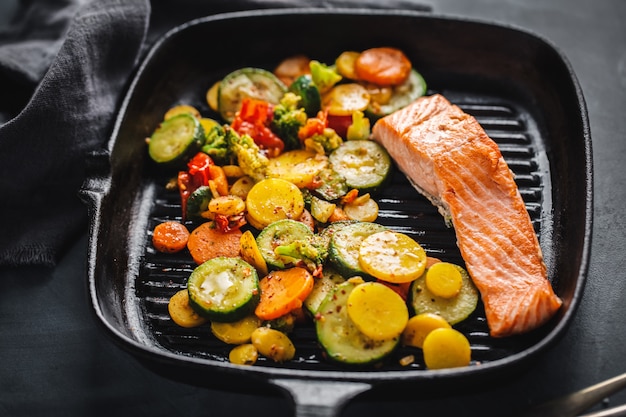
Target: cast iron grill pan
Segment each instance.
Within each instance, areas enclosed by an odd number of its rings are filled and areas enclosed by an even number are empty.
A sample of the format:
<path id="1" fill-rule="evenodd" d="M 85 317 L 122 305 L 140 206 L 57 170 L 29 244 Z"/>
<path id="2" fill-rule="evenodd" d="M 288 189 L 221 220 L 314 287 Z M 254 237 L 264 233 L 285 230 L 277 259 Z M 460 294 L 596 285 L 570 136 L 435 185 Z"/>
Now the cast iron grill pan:
<path id="1" fill-rule="evenodd" d="M 259 384 L 286 389 L 294 401 L 297 415 L 335 415 L 342 404 L 358 393 L 372 388 L 400 384 L 453 384 L 501 377 L 525 364 L 557 340 L 567 328 L 582 295 L 588 264 L 592 219 L 592 178 L 591 143 L 584 99 L 569 64 L 554 46 L 534 34 L 516 28 L 413 11 L 285 9 L 217 15 L 192 21 L 169 32 L 148 53 L 128 89 L 107 147 L 90 158 L 91 168 L 81 193 L 91 214 L 88 256 L 88 278 L 92 306 L 97 320 L 114 340 L 153 370 L 182 381 L 232 389 L 259 390 Z M 482 306 L 466 321 L 456 326 L 471 339 L 473 366 L 438 371 L 426 370 L 419 351 L 401 348 L 378 368 L 350 368 L 327 362 L 317 344 L 312 325 L 297 327 L 292 336 L 297 348 L 296 360 L 281 364 L 262 359 L 253 367 L 237 367 L 227 362 L 230 347 L 215 339 L 207 326 L 189 330 L 173 325 L 167 313 L 167 301 L 174 292 L 182 288 L 195 265 L 187 252 L 166 255 L 155 252 L 150 242 L 152 229 L 160 221 L 182 218 L 178 193 L 164 188 L 172 174 L 158 171 L 148 158 L 145 142 L 168 108 L 180 103 L 195 105 L 206 117 L 214 117 L 203 96 L 210 86 L 229 72 L 248 65 L 270 69 L 287 56 L 302 53 L 328 63 L 344 50 L 359 50 L 382 45 L 401 47 L 428 82 L 429 94 L 440 93 L 476 117 L 501 150 L 515 177 L 538 235 L 551 282 L 564 304 L 556 316 L 542 328 L 522 336 L 498 339 L 489 337 Z M 400 172 L 396 171 L 392 183 L 376 196 L 380 206 L 379 222 L 416 238 L 431 256 L 462 264 L 453 229 L 447 228 L 437 210 L 414 190 Z M 414 353 L 416 362 L 409 366 L 399 366 L 398 358 Z M 317 28 L 315 37 L 302 28 Z"/>
<path id="2" fill-rule="evenodd" d="M 177 291 L 186 287 L 186 280 L 196 266 L 187 250 L 177 254 L 160 254 L 151 245 L 152 230 L 159 223 L 169 220 L 182 221 L 179 193 L 164 188 L 165 180 L 161 184 L 155 183 L 155 200 L 145 232 L 145 253 L 136 286 L 137 300 L 148 331 L 162 348 L 184 355 L 227 362 L 230 347 L 212 336 L 207 326 L 191 329 L 182 328 L 172 322 L 167 311 L 168 300 Z M 467 112 L 475 116 L 488 133 L 498 144 L 515 177 L 536 230 L 540 232 L 542 199 L 547 180 L 541 175 L 542 163 L 537 157 L 537 130 L 525 121 L 524 109 L 496 98 L 446 92 L 447 96 Z M 421 244 L 430 256 L 463 265 L 453 229 L 446 227 L 442 217 L 429 201 L 415 191 L 402 173 L 395 169 L 391 184 L 375 197 L 379 203 L 380 213 L 377 222 L 411 236 Z M 527 348 L 535 340 L 518 340 L 513 344 L 507 339 L 489 338 L 482 303 L 470 319 L 456 327 L 468 335 L 472 346 L 472 358 L 477 364 L 503 358 Z M 312 325 L 299 325 L 291 336 L 297 347 L 296 359 L 278 366 L 299 369 L 346 369 L 324 359 Z M 401 348 L 385 364 L 385 369 L 425 369 L 419 349 Z M 412 353 L 417 360 L 408 367 L 399 365 L 399 359 Z M 256 366 L 277 366 L 276 364 L 261 357 Z M 199 224 L 187 221 L 188 228 L 192 230 Z"/>

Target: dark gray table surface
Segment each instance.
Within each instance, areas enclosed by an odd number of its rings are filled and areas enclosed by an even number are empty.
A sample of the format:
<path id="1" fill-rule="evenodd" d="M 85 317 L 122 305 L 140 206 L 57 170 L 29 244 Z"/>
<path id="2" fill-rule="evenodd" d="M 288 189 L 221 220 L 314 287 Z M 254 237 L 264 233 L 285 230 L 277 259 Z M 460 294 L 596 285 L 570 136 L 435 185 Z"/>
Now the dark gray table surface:
<path id="1" fill-rule="evenodd" d="M 458 0 L 424 0 L 436 13 L 477 18 L 510 24 L 535 32 L 555 44 L 569 59 L 581 85 L 588 107 L 592 138 L 595 178 L 594 227 L 591 263 L 584 296 L 574 320 L 563 338 L 518 374 L 480 386 L 470 386 L 459 391 L 423 394 L 417 391 L 407 392 L 390 400 L 375 393 L 367 393 L 350 402 L 341 416 L 428 416 L 433 415 L 482 416 L 507 416 L 532 404 L 571 392 L 626 371 L 626 215 L 626 167 L 626 4 L 625 0 Z M 25 268 L 0 269 L 0 416 L 189 416 L 210 416 L 247 415 L 280 417 L 291 415 L 289 403 L 284 397 L 247 394 L 194 387 L 156 375 L 112 342 L 96 323 L 89 306 L 85 269 L 87 237 L 85 231 L 55 269 Z M 600 407 L 626 404 L 626 391 L 609 398 Z"/>

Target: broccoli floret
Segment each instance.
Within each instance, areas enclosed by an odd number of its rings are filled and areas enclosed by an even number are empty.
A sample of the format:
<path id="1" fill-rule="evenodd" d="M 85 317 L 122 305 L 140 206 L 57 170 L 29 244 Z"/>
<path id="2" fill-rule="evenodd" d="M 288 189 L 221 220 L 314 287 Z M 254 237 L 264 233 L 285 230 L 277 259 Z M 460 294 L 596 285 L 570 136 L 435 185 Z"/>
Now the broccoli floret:
<path id="1" fill-rule="evenodd" d="M 352 124 L 348 127 L 346 137 L 347 140 L 364 140 L 369 139 L 370 133 L 370 120 L 364 116 L 363 112 L 357 111 L 352 114 Z"/>
<path id="2" fill-rule="evenodd" d="M 317 133 L 310 137 L 305 140 L 304 144 L 306 149 L 312 150 L 318 153 L 323 153 L 328 155 L 340 146 L 343 140 L 332 128 L 325 128 L 322 134 Z"/>
<path id="3" fill-rule="evenodd" d="M 256 182 L 265 178 L 267 166 L 269 165 L 269 160 L 262 152 L 252 137 L 246 134 L 240 135 L 236 133 L 233 129 L 227 129 L 226 133 L 226 137 L 233 153 L 237 160 L 238 164 L 244 173 L 252 178 Z"/>
<path id="4" fill-rule="evenodd" d="M 205 145 L 202 147 L 202 151 L 210 156 L 219 165 L 229 163 L 232 155 L 231 148 L 227 136 L 226 131 L 220 124 L 212 128 L 207 132 Z"/>
<path id="5" fill-rule="evenodd" d="M 312 60 L 309 66 L 311 71 L 311 75 L 313 83 L 318 87 L 320 93 L 324 93 L 331 89 L 332 87 L 342 79 L 342 76 L 338 73 L 334 67 L 328 66 L 316 60 Z"/>
<path id="6" fill-rule="evenodd" d="M 328 246 L 325 242 L 319 235 L 315 234 L 309 238 L 296 240 L 286 245 L 277 246 L 274 250 L 276 254 L 293 258 L 299 260 L 301 264 L 315 276 L 319 275 L 328 256 Z"/>
<path id="7" fill-rule="evenodd" d="M 283 140 L 286 149 L 294 149 L 299 147 L 300 143 L 298 136 L 298 130 L 306 123 L 307 115 L 304 108 L 298 106 L 301 97 L 291 92 L 289 92 L 284 95 L 279 104 L 275 105 L 271 127 L 272 131 Z"/>

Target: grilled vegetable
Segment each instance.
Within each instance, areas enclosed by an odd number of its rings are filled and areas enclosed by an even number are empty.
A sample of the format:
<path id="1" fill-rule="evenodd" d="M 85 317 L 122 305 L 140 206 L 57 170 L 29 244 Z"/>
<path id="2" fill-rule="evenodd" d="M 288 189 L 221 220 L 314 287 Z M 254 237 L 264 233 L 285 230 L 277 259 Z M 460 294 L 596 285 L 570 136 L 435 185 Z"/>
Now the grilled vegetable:
<path id="1" fill-rule="evenodd" d="M 417 242 L 406 235 L 398 232 L 388 230 L 370 235 L 363 239 L 359 247 L 359 264 L 365 272 L 379 279 L 393 283 L 400 283 L 411 282 L 422 275 L 426 266 L 426 254 L 424 250 Z"/>
<path id="2" fill-rule="evenodd" d="M 282 269 L 293 263 L 296 259 L 291 257 L 283 256 L 276 253 L 276 248 L 280 246 L 285 246 L 295 241 L 306 241 L 313 236 L 312 231 L 304 224 L 295 220 L 289 219 L 284 219 L 272 223 L 263 229 L 259 234 L 256 240 L 259 250 L 263 258 L 269 267 L 276 269 Z"/>
<path id="3" fill-rule="evenodd" d="M 404 301 L 398 294 L 388 287 L 378 282 L 366 282 L 356 286 L 351 292 L 347 301 L 347 309 L 348 315 L 356 327 L 369 338 L 376 340 L 386 340 L 399 337 L 403 331 L 409 318 L 408 310 Z"/>
<path id="4" fill-rule="evenodd" d="M 317 312 L 315 322 L 317 336 L 329 359 L 346 364 L 359 365 L 369 364 L 381 361 L 395 349 L 399 341 L 399 337 L 380 340 L 373 340 L 361 332 L 350 318 L 348 314 L 348 298 L 356 286 L 354 282 L 348 281 L 339 285 L 335 289 L 322 303 Z"/>
<path id="5" fill-rule="evenodd" d="M 283 362 L 291 360 L 295 355 L 295 347 L 287 335 L 277 330 L 266 327 L 260 327 L 252 333 L 251 342 L 258 352 L 276 362 Z"/>
<path id="6" fill-rule="evenodd" d="M 378 47 L 362 51 L 356 59 L 354 65 L 355 73 L 359 79 L 380 85 L 396 85 L 404 83 L 409 75 L 412 65 L 410 61 L 402 51 L 396 48 L 386 47 Z"/>
<path id="7" fill-rule="evenodd" d="M 351 202 L 344 204 L 343 209 L 346 214 L 350 219 L 365 222 L 373 222 L 378 218 L 379 208 L 378 203 L 370 197 L 369 192 L 357 198 Z"/>
<path id="8" fill-rule="evenodd" d="M 344 178 L 348 187 L 358 189 L 364 192 L 376 191 L 388 178 L 391 171 L 392 165 L 390 156 L 384 148 L 376 142 L 368 140 L 352 140 L 344 142 L 334 151 L 329 155 L 329 160 L 333 168 L 340 176 Z"/>
<path id="9" fill-rule="evenodd" d="M 300 103 L 301 101 L 300 96 L 292 92 L 287 92 L 281 99 L 278 105 L 274 106 L 273 113 L 270 124 L 271 130 L 278 135 L 285 145 L 285 149 L 296 149 L 300 147 L 300 141 L 298 135 L 299 129 L 306 123 L 307 115 L 305 109 Z"/>
<path id="10" fill-rule="evenodd" d="M 318 311 L 319 307 L 328 295 L 333 292 L 336 286 L 346 281 L 346 279 L 331 269 L 326 268 L 321 277 L 315 279 L 312 291 L 304 301 L 304 305 L 308 312 L 313 315 Z"/>
<path id="11" fill-rule="evenodd" d="M 265 101 L 272 104 L 278 104 L 281 98 L 287 91 L 285 84 L 269 71 L 259 68 L 251 68 L 249 67 L 236 70 L 223 78 L 220 84 L 218 92 L 218 106 L 221 116 L 228 122 L 233 122 L 235 115 L 240 109 L 244 98 L 251 98 Z"/>
<path id="12" fill-rule="evenodd" d="M 154 131 L 148 142 L 148 152 L 152 160 L 161 165 L 167 167 L 184 167 L 188 160 L 198 152 L 205 142 L 205 132 L 199 120 L 195 117 L 188 113 L 182 113 L 163 121 Z"/>
<path id="13" fill-rule="evenodd" d="M 322 108 L 326 110 L 329 115 L 340 116 L 350 116 L 357 111 L 363 111 L 368 107 L 370 100 L 369 92 L 361 85 L 356 83 L 350 83 L 346 84 L 340 84 L 335 86 L 323 96 Z"/>
<path id="14" fill-rule="evenodd" d="M 261 325 L 261 322 L 259 318 L 252 314 L 234 322 L 219 322 L 215 321 L 211 323 L 211 331 L 215 337 L 227 344 L 236 344 L 238 345 L 250 342 L 253 331 Z"/>
<path id="15" fill-rule="evenodd" d="M 424 340 L 431 331 L 438 328 L 451 328 L 450 324 L 445 319 L 438 315 L 433 313 L 424 313 L 413 316 L 409 319 L 402 335 L 402 343 L 407 346 L 411 346 L 419 348 L 422 348 Z"/>
<path id="16" fill-rule="evenodd" d="M 214 221 L 203 223 L 192 231 L 188 240 L 187 246 L 192 257 L 197 264 L 201 264 L 210 259 L 218 257 L 238 257 L 240 249 L 240 241 L 242 233 L 239 229 L 234 229 L 227 232 L 222 232 L 216 225 Z"/>
<path id="17" fill-rule="evenodd" d="M 229 356 L 229 361 L 234 364 L 243 365 L 251 365 L 255 364 L 258 358 L 258 351 L 255 346 L 250 343 L 236 346 L 230 351 Z"/>
<path id="18" fill-rule="evenodd" d="M 330 90 L 334 85 L 341 81 L 342 77 L 340 74 L 338 74 L 334 67 L 329 66 L 316 60 L 311 60 L 309 65 L 310 67 L 310 71 L 313 83 L 317 86 L 321 94 L 323 94 Z"/>
<path id="19" fill-rule="evenodd" d="M 190 304 L 192 308 L 202 316 L 216 322 L 235 322 L 252 313 L 259 301 L 260 295 L 258 276 L 255 269 L 246 262 L 239 258 L 218 257 L 209 260 L 195 268 L 187 282 Z"/>
<path id="20" fill-rule="evenodd" d="M 471 349 L 470 344 L 466 337 L 460 332 L 451 328 L 438 328 L 430 332 L 424 340 L 422 349 L 426 366 L 430 369 L 438 369 L 460 367 L 469 365 L 471 360 Z"/>
<path id="21" fill-rule="evenodd" d="M 270 178 L 279 178 L 290 182 L 294 184 L 299 188 L 311 187 L 320 172 L 328 166 L 328 157 L 307 150 L 299 149 L 285 152 L 274 158 L 270 159 L 266 174 Z"/>
<path id="22" fill-rule="evenodd" d="M 312 80 L 310 74 L 299 76 L 289 87 L 289 91 L 300 97 L 298 105 L 303 108 L 307 116 L 312 117 L 316 115 L 321 110 L 321 96 L 319 90 Z"/>
<path id="23" fill-rule="evenodd" d="M 240 239 L 241 250 L 240 251 L 242 258 L 256 268 L 259 273 L 263 276 L 267 275 L 268 271 L 267 264 L 259 249 L 255 238 L 251 231 L 247 229 L 243 234 Z"/>
<path id="24" fill-rule="evenodd" d="M 300 217 L 304 209 L 304 201 L 301 192 L 296 185 L 288 181 L 277 178 L 269 178 L 256 183 L 249 191 L 246 201 L 248 216 L 254 226 L 259 226 L 262 228 L 276 221 L 284 219 L 295 219 Z"/>
<path id="25" fill-rule="evenodd" d="M 178 252 L 186 248 L 188 239 L 190 234 L 186 226 L 181 223 L 174 221 L 167 221 L 157 225 L 153 231 L 152 242 L 155 249 L 161 252 L 170 253 Z"/>
<path id="26" fill-rule="evenodd" d="M 329 252 L 329 260 L 339 273 L 346 277 L 361 276 L 372 281 L 373 277 L 365 272 L 361 266 L 359 259 L 359 249 L 362 241 L 367 237 L 373 234 L 387 230 L 385 226 L 376 223 L 364 222 L 355 222 L 357 223 L 348 224 L 335 231 L 330 239 Z"/>
<path id="27" fill-rule="evenodd" d="M 427 85 L 423 77 L 419 72 L 412 70 L 409 75 L 409 77 L 404 83 L 392 87 L 388 94 L 383 95 L 384 98 L 370 91 L 370 104 L 365 112 L 367 116 L 375 120 L 381 117 L 389 114 L 406 106 L 425 94 L 427 90 Z"/>
<path id="28" fill-rule="evenodd" d="M 181 327 L 190 328 L 196 327 L 206 323 L 207 319 L 199 315 L 189 304 L 189 297 L 187 289 L 183 289 L 176 292 L 170 299 L 168 303 L 168 313 L 174 322 Z"/>
<path id="29" fill-rule="evenodd" d="M 409 296 L 409 304 L 415 314 L 430 312 L 439 315 L 452 325 L 466 319 L 477 307 L 479 296 L 478 292 L 467 272 L 461 267 L 456 265 L 457 270 L 462 274 L 462 286 L 459 292 L 455 297 L 449 298 L 445 298 L 434 295 L 428 288 L 424 281 L 427 272 L 413 282 L 410 289 Z"/>
<path id="30" fill-rule="evenodd" d="M 313 288 L 313 277 L 306 269 L 298 267 L 288 268 L 290 269 L 272 271 L 266 277 L 262 278 L 259 285 L 261 290 L 261 294 L 260 301 L 256 307 L 255 313 L 261 320 L 273 320 L 285 315 L 292 311 L 300 308 L 302 304 Z"/>
<path id="31" fill-rule="evenodd" d="M 208 209 L 209 204 L 213 197 L 211 189 L 207 184 L 199 187 L 190 194 L 187 200 L 186 209 L 186 219 L 191 220 L 208 220 L 212 218 Z"/>
<path id="32" fill-rule="evenodd" d="M 358 75 L 356 74 L 355 65 L 356 61 L 360 54 L 360 52 L 354 51 L 344 51 L 336 58 L 335 63 L 336 68 L 338 73 L 344 77 L 353 80 L 358 80 Z"/>

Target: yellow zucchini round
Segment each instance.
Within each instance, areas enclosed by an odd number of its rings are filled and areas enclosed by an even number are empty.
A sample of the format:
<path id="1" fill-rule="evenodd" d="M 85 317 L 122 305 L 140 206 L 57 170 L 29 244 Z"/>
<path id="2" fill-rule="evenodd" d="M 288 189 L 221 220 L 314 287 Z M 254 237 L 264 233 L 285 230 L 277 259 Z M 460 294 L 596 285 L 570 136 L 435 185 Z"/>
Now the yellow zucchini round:
<path id="1" fill-rule="evenodd" d="M 387 230 L 367 236 L 361 243 L 359 249 L 359 263 L 365 272 L 379 279 L 393 283 L 402 283 L 411 282 L 422 275 L 426 266 L 426 254 L 424 250 L 415 240 L 404 234 L 395 231 Z"/>
<path id="2" fill-rule="evenodd" d="M 242 344 L 250 342 L 253 331 L 261 325 L 261 321 L 254 315 L 249 315 L 235 322 L 225 323 L 227 322 L 211 322 L 211 330 L 214 336 L 223 342 L 229 344 Z"/>
<path id="3" fill-rule="evenodd" d="M 423 313 L 414 316 L 409 319 L 402 335 L 402 341 L 405 346 L 411 346 L 419 348 L 422 348 L 424 340 L 431 331 L 438 328 L 451 328 L 450 324 L 442 317 L 433 313 Z"/>
<path id="4" fill-rule="evenodd" d="M 257 269 L 261 278 L 268 274 L 268 266 L 259 249 L 257 244 L 256 239 L 250 230 L 246 230 L 242 235 L 240 239 L 240 243 L 241 247 L 240 252 L 243 259 Z"/>
<path id="5" fill-rule="evenodd" d="M 302 188 L 310 186 L 321 171 L 328 166 L 328 158 L 324 155 L 319 154 L 308 150 L 299 149 L 285 152 L 276 157 L 269 160 L 269 164 L 267 168 L 266 175 L 271 178 L 278 178 L 286 180 L 296 185 L 297 187 Z"/>
<path id="6" fill-rule="evenodd" d="M 462 288 L 463 282 L 462 274 L 455 265 L 447 262 L 440 262 L 433 265 L 426 271 L 425 278 L 425 283 L 428 290 L 437 296 L 447 299 L 457 296 Z"/>
<path id="7" fill-rule="evenodd" d="M 262 228 L 276 221 L 284 219 L 296 219 L 300 217 L 304 210 L 304 200 L 300 189 L 294 184 L 286 180 L 277 178 L 269 178 L 256 183 L 250 190 L 247 196 L 246 205 L 248 212 L 248 217 L 252 219 L 252 223 Z"/>
<path id="8" fill-rule="evenodd" d="M 366 282 L 356 286 L 348 297 L 347 308 L 348 315 L 357 328 L 364 334 L 374 340 L 385 340 L 398 337 L 403 331 L 409 318 L 408 309 L 403 299 L 394 291 L 387 286 L 377 282 Z"/>
<path id="9" fill-rule="evenodd" d="M 198 315 L 189 304 L 189 297 L 187 289 L 183 289 L 175 293 L 170 299 L 168 305 L 168 311 L 173 321 L 179 326 L 187 328 L 191 328 L 199 326 L 207 322 L 207 319 Z"/>
<path id="10" fill-rule="evenodd" d="M 253 365 L 256 363 L 258 356 L 258 350 L 251 344 L 243 344 L 235 347 L 230 351 L 229 356 L 229 361 L 234 364 L 243 365 Z"/>
<path id="11" fill-rule="evenodd" d="M 344 51 L 336 58 L 335 63 L 338 73 L 344 77 L 349 79 L 354 80 L 358 79 L 355 69 L 355 63 L 360 53 L 356 51 Z"/>
<path id="12" fill-rule="evenodd" d="M 439 369 L 460 367 L 469 365 L 471 360 L 471 347 L 467 338 L 460 332 L 451 328 L 439 328 L 430 332 L 426 337 L 423 343 L 423 350 L 424 360 L 427 368 L 432 369 Z"/>

